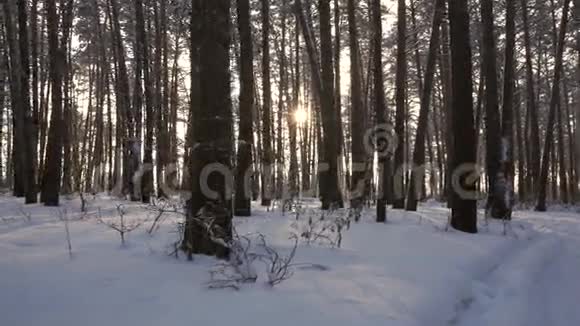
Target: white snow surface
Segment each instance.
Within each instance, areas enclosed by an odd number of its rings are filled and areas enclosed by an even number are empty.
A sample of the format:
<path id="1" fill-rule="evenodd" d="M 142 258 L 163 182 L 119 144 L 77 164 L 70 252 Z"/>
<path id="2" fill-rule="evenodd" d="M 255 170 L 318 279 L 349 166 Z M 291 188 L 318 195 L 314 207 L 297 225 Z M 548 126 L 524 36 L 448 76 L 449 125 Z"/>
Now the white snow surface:
<path id="1" fill-rule="evenodd" d="M 295 259 L 296 263 L 313 263 L 325 266 L 326 270 L 296 269 L 292 278 L 272 288 L 265 284 L 265 267 L 257 263 L 259 278 L 256 283 L 244 285 L 237 291 L 229 289 L 208 290 L 209 271 L 217 262 L 214 258 L 195 256 L 193 263 L 167 255 L 174 240 L 178 216 L 165 216 L 160 228 L 152 236 L 146 233 L 154 216 L 141 205 L 124 202 L 102 195 L 90 200 L 88 214 L 81 214 L 78 198 L 65 199 L 61 208 L 46 208 L 40 205 L 23 205 L 21 200 L 6 196 L 0 197 L 0 326 L 42 326 L 113 325 L 125 326 L 198 325 L 210 326 L 249 325 L 315 325 L 320 326 L 413 325 L 580 326 L 580 214 L 571 209 L 543 213 L 517 211 L 505 235 L 502 223 L 480 221 L 480 234 L 472 235 L 446 230 L 448 210 L 437 203 L 427 203 L 416 213 L 389 210 L 388 224 L 374 224 L 372 210 L 366 211 L 361 221 L 344 233 L 342 248 L 331 248 L 321 244 L 299 245 Z M 294 217 L 275 210 L 270 213 L 256 206 L 252 218 L 236 218 L 234 223 L 240 234 L 262 233 L 280 253 L 289 253 L 293 244 L 289 237 Z M 109 222 L 118 218 L 116 205 L 123 203 L 128 222 L 146 221 L 142 227 L 127 235 L 127 245 L 122 247 L 117 233 L 98 221 L 97 216 Z M 68 216 L 74 257 L 68 255 L 64 223 L 59 216 Z"/>

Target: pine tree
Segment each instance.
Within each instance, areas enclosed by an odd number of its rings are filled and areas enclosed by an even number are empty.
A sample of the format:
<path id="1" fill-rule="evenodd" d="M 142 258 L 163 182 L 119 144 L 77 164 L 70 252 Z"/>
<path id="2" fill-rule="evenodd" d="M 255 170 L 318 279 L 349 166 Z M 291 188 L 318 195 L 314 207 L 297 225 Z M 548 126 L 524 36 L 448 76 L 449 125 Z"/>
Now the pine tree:
<path id="1" fill-rule="evenodd" d="M 452 206 L 451 227 L 464 232 L 477 233 L 477 203 L 475 198 L 468 198 L 467 194 L 475 192 L 475 182 L 468 172 L 474 172 L 476 162 L 475 133 L 473 115 L 473 98 L 472 91 L 473 87 L 471 66 L 472 62 L 471 48 L 469 30 L 470 20 L 469 22 L 468 0 L 449 0 L 449 10 L 452 65 L 452 91 L 454 95 L 452 102 L 452 129 L 454 137 L 454 148 L 461 149 L 454 152 L 452 168 Z"/>
<path id="2" fill-rule="evenodd" d="M 398 142 L 395 152 L 394 159 L 395 169 L 401 173 L 397 173 L 394 179 L 395 195 L 393 208 L 397 209 L 401 209 L 405 208 L 405 187 L 404 183 L 406 174 L 406 171 L 402 171 L 404 168 L 406 146 L 405 125 L 407 98 L 406 90 L 407 70 L 407 60 L 406 53 L 407 49 L 406 42 L 407 27 L 406 19 L 407 13 L 405 0 L 398 0 L 397 47 L 396 70 L 396 93 L 395 132 L 398 137 Z"/>
<path id="3" fill-rule="evenodd" d="M 419 118 L 415 143 L 415 147 L 413 155 L 413 163 L 414 167 L 412 174 L 408 192 L 406 209 L 410 211 L 416 211 L 420 187 L 420 182 L 422 182 L 425 171 L 423 167 L 425 163 L 425 141 L 428 125 L 429 111 L 429 107 L 431 103 L 431 99 L 437 55 L 439 51 L 440 27 L 445 11 L 445 0 L 437 0 L 435 4 L 427 64 L 425 75 L 425 80 L 422 84 L 422 91 L 421 96 Z"/>
<path id="4" fill-rule="evenodd" d="M 502 218 L 498 214 L 497 206 L 501 200 L 496 201 L 496 179 L 500 170 L 501 140 L 501 132 L 499 108 L 498 100 L 499 100 L 497 79 L 497 54 L 495 36 L 493 5 L 493 0 L 481 0 L 481 13 L 483 40 L 482 49 L 483 60 L 482 65 L 482 70 L 485 77 L 486 132 L 486 160 L 488 183 L 489 188 L 487 201 L 486 210 L 490 210 L 493 217 Z"/>
<path id="5" fill-rule="evenodd" d="M 254 102 L 254 93 L 253 44 L 250 17 L 250 7 L 249 0 L 237 0 L 238 28 L 240 38 L 240 83 L 239 112 L 240 112 L 236 177 L 235 215 L 240 216 L 251 216 L 251 187 L 250 180 L 247 179 L 248 174 L 252 167 L 253 122 Z"/>
<path id="6" fill-rule="evenodd" d="M 320 95 L 321 109 L 321 115 L 323 134 L 324 156 L 324 165 L 321 169 L 322 194 L 322 209 L 329 209 L 333 207 L 343 207 L 343 201 L 338 182 L 338 160 L 340 152 L 339 139 L 339 132 L 337 127 L 339 123 L 338 113 L 334 102 L 334 79 L 333 66 L 332 43 L 330 17 L 330 0 L 319 0 L 320 32 L 321 78 L 322 91 Z"/>
<path id="7" fill-rule="evenodd" d="M 562 74 L 563 57 L 565 46 L 569 14 L 569 8 L 571 0 L 564 0 L 564 7 L 561 21 L 555 60 L 554 77 L 552 86 L 550 106 L 547 126 L 553 126 L 555 122 L 557 112 L 557 108 L 560 103 L 560 81 Z M 536 211 L 547 211 L 546 202 L 548 174 L 548 169 L 550 162 L 550 156 L 552 149 L 554 128 L 548 127 L 546 132 L 540 177 L 538 181 L 538 195 L 536 207 Z"/>
<path id="8" fill-rule="evenodd" d="M 192 25 L 197 20 L 199 24 L 197 37 L 199 41 L 199 77 L 203 82 L 199 84 L 199 107 L 192 106 L 194 122 L 193 135 L 193 148 L 191 148 L 191 198 L 188 203 L 188 217 L 185 229 L 183 247 L 190 257 L 195 253 L 211 255 L 227 258 L 229 254 L 227 248 L 215 241 L 215 237 L 227 242 L 231 237 L 231 225 L 232 213 L 231 209 L 232 183 L 231 176 L 224 170 L 231 171 L 233 145 L 233 126 L 230 77 L 230 0 L 217 0 L 213 1 L 193 0 Z M 204 225 L 204 219 L 211 217 L 215 220 L 210 226 Z M 218 170 L 208 175 L 212 166 Z M 206 228 L 211 228 L 211 234 Z M 215 192 L 213 197 L 210 192 Z"/>
<path id="9" fill-rule="evenodd" d="M 360 67 L 361 64 L 359 44 L 359 34 L 357 25 L 356 12 L 358 5 L 358 1 L 354 0 L 348 0 L 347 10 L 348 14 L 350 61 L 350 86 L 351 112 L 350 116 L 351 130 L 352 173 L 351 187 L 352 199 L 351 207 L 362 207 L 364 196 L 364 179 L 367 166 L 367 154 L 364 148 L 364 122 L 365 112 L 363 104 L 362 83 L 362 75 Z"/>
<path id="10" fill-rule="evenodd" d="M 262 107 L 262 129 L 263 147 L 261 173 L 262 177 L 262 206 L 269 207 L 271 203 L 273 192 L 273 171 L 272 128 L 272 106 L 270 70 L 270 0 L 261 0 L 262 37 L 262 94 L 263 98 Z"/>
<path id="11" fill-rule="evenodd" d="M 372 22 L 372 47 L 373 51 L 372 55 L 373 67 L 373 89 L 376 126 L 377 130 L 384 128 L 386 123 L 386 102 L 384 92 L 383 70 L 382 59 L 382 23 L 381 4 L 380 0 L 373 0 L 371 4 Z M 377 223 L 385 222 L 387 217 L 386 207 L 387 203 L 387 195 L 389 186 L 390 170 L 387 162 L 388 158 L 386 157 L 387 153 L 379 153 L 379 178 L 377 208 Z"/>
<path id="12" fill-rule="evenodd" d="M 48 134 L 47 155 L 42 182 L 41 201 L 48 206 L 58 206 L 61 186 L 62 150 L 63 146 L 63 97 L 62 93 L 64 64 L 66 64 L 66 56 L 59 44 L 59 20 L 57 13 L 56 5 L 54 0 L 46 0 L 47 24 L 48 41 L 50 62 L 51 100 L 51 122 Z"/>

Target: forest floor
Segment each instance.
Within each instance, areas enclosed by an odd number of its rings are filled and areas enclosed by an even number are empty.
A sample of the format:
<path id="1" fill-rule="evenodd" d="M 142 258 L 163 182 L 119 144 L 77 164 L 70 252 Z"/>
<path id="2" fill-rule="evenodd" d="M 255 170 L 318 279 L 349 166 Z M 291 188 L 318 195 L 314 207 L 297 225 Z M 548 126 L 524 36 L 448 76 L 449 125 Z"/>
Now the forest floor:
<path id="1" fill-rule="evenodd" d="M 90 197 L 86 213 L 81 213 L 79 198 L 66 199 L 60 208 L 46 208 L 40 205 L 24 206 L 20 200 L 5 196 L 0 198 L 0 325 L 15 326 L 121 325 L 125 326 L 170 325 L 277 325 L 359 326 L 410 325 L 578 326 L 580 322 L 580 215 L 573 209 L 560 209 L 546 213 L 517 211 L 507 229 L 498 221 L 480 221 L 480 233 L 474 236 L 446 229 L 448 210 L 437 203 L 426 204 L 416 213 L 389 211 L 389 221 L 386 225 L 374 223 L 372 211 L 364 213 L 361 221 L 343 233 L 342 248 L 334 248 L 327 243 L 300 243 L 296 252 L 292 277 L 272 288 L 266 284 L 266 266 L 256 261 L 257 283 L 240 285 L 239 289 L 208 289 L 209 272 L 218 262 L 212 258 L 195 256 L 194 262 L 168 255 L 178 238 L 178 216 L 165 214 L 152 236 L 147 232 L 157 215 L 155 211 L 142 205 L 120 202 L 105 196 Z M 292 233 L 303 234 L 308 225 L 307 211 L 297 221 L 293 214 L 284 215 L 276 209 L 270 213 L 256 206 L 252 218 L 235 218 L 237 233 L 254 239 L 257 232 L 263 234 L 270 245 L 282 255 L 287 255 L 293 248 Z M 119 234 L 106 224 L 119 223 L 118 207 L 121 203 L 126 226 L 141 225 L 127 236 L 125 245 L 120 244 Z M 69 256 L 67 227 L 72 250 Z M 316 268 L 305 268 L 312 263 Z"/>

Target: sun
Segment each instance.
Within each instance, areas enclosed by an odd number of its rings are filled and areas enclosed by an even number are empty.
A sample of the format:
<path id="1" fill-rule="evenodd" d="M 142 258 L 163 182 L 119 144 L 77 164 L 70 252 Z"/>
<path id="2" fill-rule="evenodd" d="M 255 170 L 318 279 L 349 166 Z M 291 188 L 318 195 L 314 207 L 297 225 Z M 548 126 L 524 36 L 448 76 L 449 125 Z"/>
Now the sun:
<path id="1" fill-rule="evenodd" d="M 297 109 L 294 113 L 294 119 L 298 124 L 302 124 L 308 121 L 309 118 L 308 113 L 306 110 L 302 109 Z"/>

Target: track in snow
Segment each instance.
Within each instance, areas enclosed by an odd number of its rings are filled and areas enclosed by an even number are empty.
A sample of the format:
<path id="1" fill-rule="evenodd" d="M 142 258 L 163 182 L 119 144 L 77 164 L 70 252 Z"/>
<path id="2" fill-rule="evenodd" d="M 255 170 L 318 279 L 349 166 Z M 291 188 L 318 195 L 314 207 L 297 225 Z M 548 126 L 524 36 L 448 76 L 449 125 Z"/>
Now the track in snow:
<path id="1" fill-rule="evenodd" d="M 501 262 L 481 277 L 473 281 L 464 297 L 458 300 L 456 315 L 449 320 L 448 324 L 456 326 L 575 326 L 580 325 L 580 308 L 578 304 L 580 297 L 580 221 L 564 213 L 551 215 L 536 215 L 536 213 L 525 213 L 531 215 L 524 218 L 540 231 L 540 235 L 529 242 L 527 246 L 515 248 L 503 256 Z"/>

